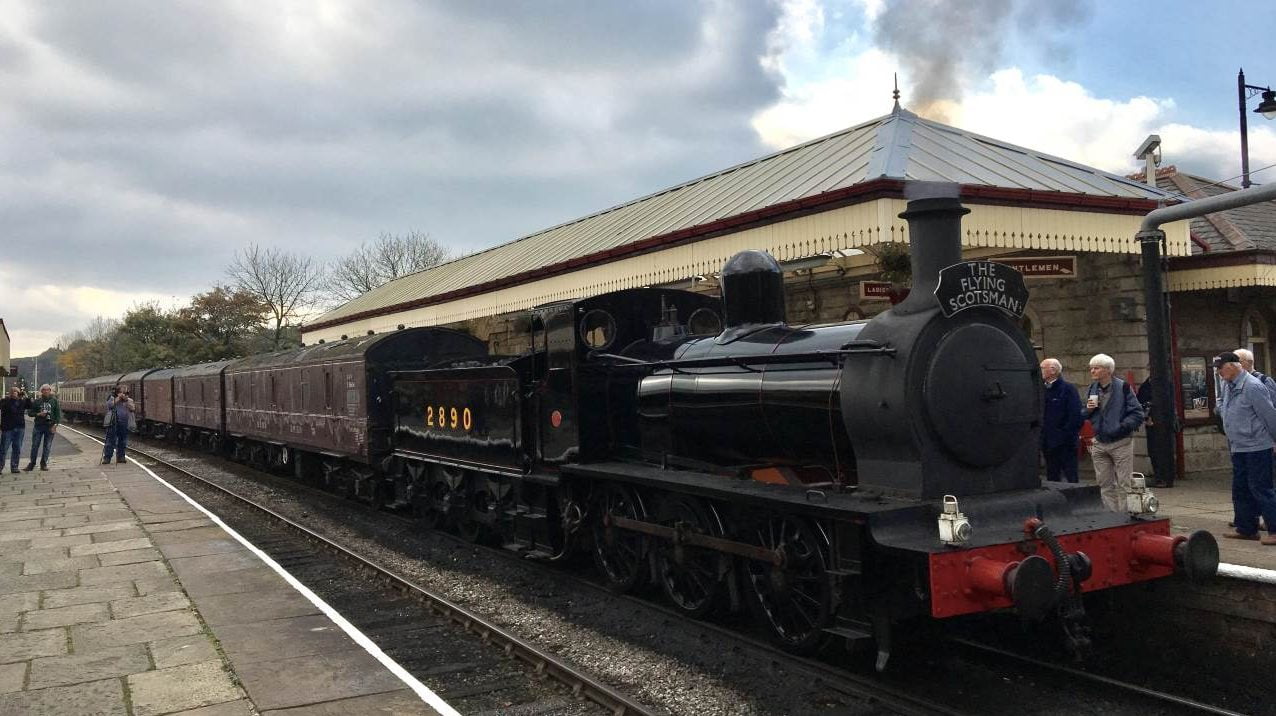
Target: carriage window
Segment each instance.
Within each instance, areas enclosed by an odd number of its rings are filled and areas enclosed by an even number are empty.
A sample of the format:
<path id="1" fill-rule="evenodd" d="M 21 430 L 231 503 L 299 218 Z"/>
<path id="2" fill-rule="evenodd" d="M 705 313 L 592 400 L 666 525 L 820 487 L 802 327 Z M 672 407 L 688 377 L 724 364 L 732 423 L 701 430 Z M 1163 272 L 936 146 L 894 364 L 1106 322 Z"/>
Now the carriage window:
<path id="1" fill-rule="evenodd" d="M 324 384 L 325 406 L 327 408 L 331 408 L 332 402 L 332 377 L 329 371 L 325 370 L 324 375 Z"/>
<path id="2" fill-rule="evenodd" d="M 692 335 L 716 335 L 720 333 L 722 328 L 721 320 L 716 312 L 707 308 L 699 308 L 692 312 L 688 319 L 687 330 Z"/>
<path id="3" fill-rule="evenodd" d="M 616 324 L 614 318 L 606 311 L 599 309 L 594 309 L 586 313 L 580 324 L 580 333 L 582 341 L 589 347 L 595 349 L 604 349 L 612 343 L 616 335 Z"/>
<path id="4" fill-rule="evenodd" d="M 272 373 L 270 376 L 270 403 L 272 406 L 277 405 L 277 388 L 275 375 Z"/>

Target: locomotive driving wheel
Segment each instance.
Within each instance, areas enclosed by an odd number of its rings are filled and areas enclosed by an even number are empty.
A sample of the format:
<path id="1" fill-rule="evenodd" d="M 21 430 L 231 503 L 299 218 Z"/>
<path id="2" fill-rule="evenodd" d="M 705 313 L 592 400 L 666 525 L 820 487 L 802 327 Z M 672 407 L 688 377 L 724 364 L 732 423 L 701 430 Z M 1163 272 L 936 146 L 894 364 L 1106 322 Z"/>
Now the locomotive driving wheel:
<path id="1" fill-rule="evenodd" d="M 499 535 L 498 515 L 502 507 L 502 496 L 494 483 L 482 474 L 467 470 L 463 471 L 464 483 L 455 487 L 456 497 L 464 494 L 464 500 L 456 514 L 455 523 L 458 535 L 473 543 L 487 543 Z"/>
<path id="2" fill-rule="evenodd" d="M 658 540 L 653 544 L 656 576 L 664 593 L 679 610 L 695 618 L 703 617 L 713 606 L 720 592 L 729 563 L 724 555 L 712 550 L 683 543 L 682 538 L 690 533 L 718 537 L 722 535 L 721 525 L 711 507 L 692 497 L 673 495 L 661 501 L 657 514 L 659 523 L 676 529 L 678 537 L 672 541 Z"/>
<path id="3" fill-rule="evenodd" d="M 780 564 L 751 560 L 742 560 L 743 579 L 751 603 L 777 643 L 790 651 L 808 653 L 819 647 L 833 616 L 833 588 L 827 571 L 829 541 L 821 528 L 811 521 L 791 516 L 773 515 L 759 521 L 754 528 L 753 543 L 780 555 Z"/>
<path id="4" fill-rule="evenodd" d="M 648 573 L 647 542 L 643 534 L 617 528 L 611 524 L 611 517 L 615 516 L 644 521 L 646 515 L 640 499 L 633 490 L 625 486 L 609 484 L 601 487 L 595 499 L 593 513 L 593 553 L 595 562 L 611 590 L 621 593 L 630 592 L 642 585 Z"/>
<path id="5" fill-rule="evenodd" d="M 446 510 L 450 499 L 451 491 L 446 482 L 433 480 L 428 482 L 424 488 L 423 493 L 414 500 L 414 513 L 418 521 L 426 531 L 437 529 L 442 525 L 447 514 Z"/>

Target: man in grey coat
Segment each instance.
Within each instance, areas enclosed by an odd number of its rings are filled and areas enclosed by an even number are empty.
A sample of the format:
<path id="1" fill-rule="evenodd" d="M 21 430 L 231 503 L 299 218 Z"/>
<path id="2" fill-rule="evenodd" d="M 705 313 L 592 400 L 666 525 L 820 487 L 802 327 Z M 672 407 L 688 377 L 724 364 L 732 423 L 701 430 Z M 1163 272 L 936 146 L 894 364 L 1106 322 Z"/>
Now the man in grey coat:
<path id="1" fill-rule="evenodd" d="M 1123 512 L 1125 508 L 1125 496 L 1132 480 L 1134 448 L 1132 434 L 1144 423 L 1144 412 L 1133 391 L 1126 382 L 1114 376 L 1115 362 L 1109 355 L 1097 354 L 1088 363 L 1093 381 L 1087 390 L 1087 398 L 1081 410 L 1082 417 L 1091 422 L 1095 435 L 1090 451 L 1103 501 L 1106 507 L 1112 511 Z"/>
<path id="2" fill-rule="evenodd" d="M 1235 513 L 1235 531 L 1223 534 L 1227 538 L 1259 541 L 1265 545 L 1276 545 L 1276 534 L 1271 531 L 1276 524 L 1276 488 L 1273 484 L 1273 448 L 1276 444 L 1276 409 L 1265 386 L 1252 374 L 1243 369 L 1241 358 L 1236 352 L 1226 352 L 1215 358 L 1216 370 L 1223 383 L 1222 417 L 1233 464 L 1233 497 Z M 1265 520 L 1269 534 L 1259 537 L 1259 516 Z"/>

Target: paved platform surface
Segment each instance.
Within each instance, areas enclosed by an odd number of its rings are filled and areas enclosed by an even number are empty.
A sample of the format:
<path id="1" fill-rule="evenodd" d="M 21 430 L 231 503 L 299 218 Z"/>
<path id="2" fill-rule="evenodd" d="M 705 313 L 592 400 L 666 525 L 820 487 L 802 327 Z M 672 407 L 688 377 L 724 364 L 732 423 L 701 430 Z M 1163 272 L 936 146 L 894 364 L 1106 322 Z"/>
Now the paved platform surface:
<path id="1" fill-rule="evenodd" d="M 1276 546 L 1264 546 L 1256 541 L 1225 539 L 1223 534 L 1235 531 L 1227 525 L 1233 520 L 1230 476 L 1226 478 L 1210 477 L 1187 478 L 1176 482 L 1173 488 L 1154 488 L 1153 491 L 1160 503 L 1159 514 L 1172 518 L 1175 533 L 1185 533 L 1201 529 L 1208 530 L 1218 538 L 1222 562 L 1252 567 L 1276 570 Z"/>
<path id="2" fill-rule="evenodd" d="M 57 436 L 49 470 L 0 475 L 0 714 L 113 714 L 143 716 L 182 714 L 205 716 L 436 713 L 285 580 L 188 503 L 133 464 L 100 465 L 100 445 L 64 430 Z"/>

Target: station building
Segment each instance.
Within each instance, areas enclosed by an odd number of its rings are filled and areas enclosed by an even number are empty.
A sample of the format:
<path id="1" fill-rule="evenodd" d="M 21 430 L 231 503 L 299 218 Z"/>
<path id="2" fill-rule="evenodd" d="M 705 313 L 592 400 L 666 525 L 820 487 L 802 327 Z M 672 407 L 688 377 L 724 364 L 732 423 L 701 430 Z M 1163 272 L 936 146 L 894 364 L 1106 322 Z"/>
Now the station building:
<path id="1" fill-rule="evenodd" d="M 1147 375 L 1146 329 L 1139 246 L 1134 238 L 1142 216 L 1162 204 L 1230 190 L 1170 169 L 1157 173 L 1157 186 L 921 118 L 897 105 L 889 115 L 387 283 L 319 317 L 301 331 L 307 344 L 409 326 L 448 325 L 488 340 L 494 352 L 514 354 L 530 345 L 522 312 L 538 304 L 654 284 L 716 293 L 716 275 L 727 258 L 745 248 L 772 252 L 786 272 L 789 322 L 802 323 L 868 318 L 888 308 L 906 278 L 906 223 L 897 216 L 905 207 L 907 181 L 954 183 L 971 213 L 963 219 L 964 256 L 1011 262 L 1026 273 L 1031 296 L 1023 326 L 1042 355 L 1060 358 L 1069 382 L 1088 385 L 1087 359 L 1101 351 L 1115 357 L 1118 373 L 1140 383 Z M 1266 337 L 1275 324 L 1276 207 L 1263 206 L 1167 225 L 1166 269 L 1177 350 L 1175 361 L 1186 426 L 1180 450 L 1188 476 L 1229 470 L 1226 445 L 1213 420 L 1213 374 L 1207 357 L 1241 345 L 1253 346 L 1263 371 L 1272 368 Z"/>

